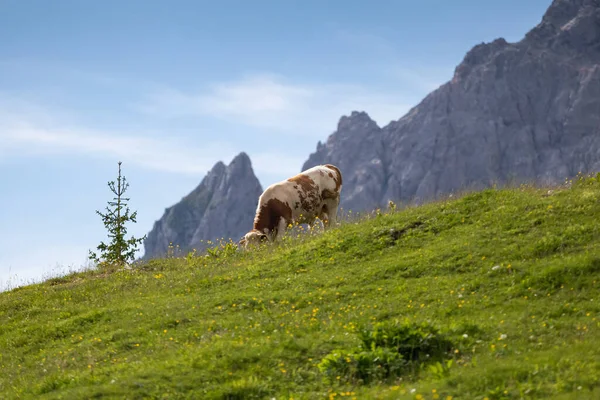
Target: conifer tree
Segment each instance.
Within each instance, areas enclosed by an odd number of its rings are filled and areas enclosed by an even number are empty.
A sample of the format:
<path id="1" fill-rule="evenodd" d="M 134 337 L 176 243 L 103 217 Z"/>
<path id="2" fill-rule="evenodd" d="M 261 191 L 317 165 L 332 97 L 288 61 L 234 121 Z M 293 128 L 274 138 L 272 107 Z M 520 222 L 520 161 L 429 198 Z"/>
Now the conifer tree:
<path id="1" fill-rule="evenodd" d="M 101 263 L 105 265 L 124 266 L 130 261 L 134 260 L 138 245 L 141 244 L 146 237 L 138 238 L 132 237 L 126 240 L 127 228 L 125 225 L 128 222 L 136 223 L 137 211 L 130 213 L 129 207 L 127 206 L 130 199 L 123 196 L 129 186 L 125 178 L 121 173 L 121 160 L 118 163 L 118 177 L 116 183 L 113 181 L 108 182 L 108 186 L 115 196 L 112 201 L 107 201 L 106 213 L 96 212 L 101 218 L 108 232 L 108 236 L 112 241 L 108 244 L 101 242 L 97 248 L 100 252 L 99 256 L 90 250 L 89 258 L 96 263 Z"/>

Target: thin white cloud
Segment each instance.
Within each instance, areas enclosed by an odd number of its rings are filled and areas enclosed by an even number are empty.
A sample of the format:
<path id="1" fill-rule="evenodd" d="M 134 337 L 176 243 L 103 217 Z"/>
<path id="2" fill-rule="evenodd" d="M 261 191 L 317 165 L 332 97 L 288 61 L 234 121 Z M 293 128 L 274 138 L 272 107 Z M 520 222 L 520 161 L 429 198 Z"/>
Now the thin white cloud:
<path id="1" fill-rule="evenodd" d="M 230 159 L 235 153 L 222 143 L 214 143 L 198 148 L 177 142 L 173 139 L 162 140 L 128 134 L 108 134 L 82 128 L 60 128 L 39 126 L 25 121 L 9 124 L 4 123 L 0 128 L 0 149 L 7 150 L 0 153 L 4 158 L 16 155 L 21 156 L 57 155 L 62 154 L 88 155 L 104 157 L 114 157 L 126 160 L 131 163 L 147 169 L 176 173 L 193 174 L 203 174 L 217 161 L 213 158 L 217 154 Z"/>
<path id="2" fill-rule="evenodd" d="M 211 86 L 208 90 L 198 93 L 188 93 L 174 88 L 170 88 L 151 94 L 146 101 L 135 106 L 140 111 L 165 118 L 198 117 L 215 117 L 235 123 L 261 128 L 268 132 L 278 134 L 290 134 L 305 137 L 323 137 L 335 130 L 339 118 L 355 110 L 365 111 L 381 125 L 401 117 L 412 105 L 398 96 L 387 93 L 371 91 L 356 85 L 332 84 L 306 84 L 290 82 L 280 77 L 272 75 L 259 75 L 230 82 L 224 82 Z"/>
<path id="3" fill-rule="evenodd" d="M 0 92 L 0 160 L 22 157 L 69 155 L 82 155 L 107 158 L 117 158 L 146 169 L 167 172 L 197 175 L 206 173 L 220 158 L 231 159 L 236 153 L 228 144 L 217 141 L 205 143 L 201 147 L 183 142 L 173 135 L 157 137 L 146 132 L 107 132 L 74 125 L 69 121 L 69 114 L 63 110 L 54 110 L 16 96 L 10 96 Z"/>
<path id="4" fill-rule="evenodd" d="M 283 84 L 268 76 L 256 76 L 245 80 L 211 85 L 207 92 L 198 94 L 188 93 L 172 88 L 166 88 L 150 95 L 147 101 L 139 106 L 140 110 L 156 115 L 171 118 L 186 116 L 210 116 L 228 119 L 233 118 L 240 122 L 255 126 L 286 129 L 279 117 L 282 113 L 289 113 L 298 105 L 307 102 L 314 95 L 310 89 L 296 86 Z"/>
<path id="5" fill-rule="evenodd" d="M 9 110 L 0 110 L 0 161 L 20 157 L 79 155 L 88 155 L 101 158 L 117 158 L 142 168 L 157 171 L 202 176 L 219 161 L 228 163 L 237 154 L 242 151 L 249 153 L 255 174 L 275 178 L 298 173 L 306 154 L 294 155 L 293 149 L 283 152 L 275 142 L 272 146 L 264 146 L 264 151 L 258 152 L 249 151 L 221 140 L 203 141 L 201 146 L 188 140 L 184 141 L 172 135 L 164 138 L 151 137 L 142 133 L 104 132 L 82 127 L 74 127 L 62 121 L 64 113 L 57 114 L 62 118 L 55 118 L 54 114 L 36 104 L 14 100 L 19 106 Z M 9 103 L 4 99 L 0 98 L 0 105 Z M 213 137 L 219 137 L 216 133 Z"/>

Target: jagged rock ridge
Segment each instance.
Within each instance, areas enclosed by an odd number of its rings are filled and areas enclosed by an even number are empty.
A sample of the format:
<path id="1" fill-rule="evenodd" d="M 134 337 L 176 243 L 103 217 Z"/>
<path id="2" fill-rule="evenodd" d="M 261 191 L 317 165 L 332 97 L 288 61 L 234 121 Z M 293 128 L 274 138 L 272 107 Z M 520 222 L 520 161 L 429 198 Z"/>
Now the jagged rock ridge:
<path id="1" fill-rule="evenodd" d="M 227 239 L 231 238 L 235 240 L 240 237 L 251 228 L 259 196 L 263 192 L 260 183 L 254 174 L 250 159 L 246 153 L 239 153 L 227 167 L 223 162 L 218 162 L 208 173 L 201 182 L 198 187 L 176 204 L 166 209 L 164 215 L 156 222 L 144 243 L 144 260 L 168 254 L 169 245 L 179 246 L 180 251 L 185 252 L 195 249 L 200 252 L 207 247 L 206 240 L 214 241 L 221 238 Z"/>
<path id="2" fill-rule="evenodd" d="M 326 162 L 339 165 L 344 175 L 342 205 L 347 209 L 364 210 L 385 204 L 389 200 L 423 200 L 462 189 L 487 187 L 494 183 L 533 181 L 541 183 L 556 183 L 581 171 L 598 171 L 600 165 L 600 0 L 555 0 L 539 24 L 518 43 L 509 43 L 501 38 L 489 43 L 475 46 L 456 69 L 453 79 L 430 94 L 401 119 L 380 129 L 365 113 L 355 112 L 341 119 L 337 130 L 311 154 L 302 169 Z"/>

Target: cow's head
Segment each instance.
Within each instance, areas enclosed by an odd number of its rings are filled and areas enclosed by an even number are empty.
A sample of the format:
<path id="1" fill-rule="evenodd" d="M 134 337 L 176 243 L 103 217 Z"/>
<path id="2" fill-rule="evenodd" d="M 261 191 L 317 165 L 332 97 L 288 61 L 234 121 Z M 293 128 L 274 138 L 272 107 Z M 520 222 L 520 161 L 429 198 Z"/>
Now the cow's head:
<path id="1" fill-rule="evenodd" d="M 255 229 L 244 235 L 239 242 L 239 245 L 245 248 L 249 248 L 251 246 L 256 246 L 265 242 L 268 240 L 268 236 L 266 234 L 259 231 Z"/>

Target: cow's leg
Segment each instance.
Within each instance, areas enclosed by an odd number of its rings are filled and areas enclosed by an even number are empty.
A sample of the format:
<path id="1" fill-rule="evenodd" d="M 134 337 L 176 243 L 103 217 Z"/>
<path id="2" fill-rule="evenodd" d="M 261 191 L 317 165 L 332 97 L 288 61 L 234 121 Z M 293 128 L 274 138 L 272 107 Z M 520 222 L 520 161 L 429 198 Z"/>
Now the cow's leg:
<path id="1" fill-rule="evenodd" d="M 327 223 L 323 225 L 327 228 L 336 225 L 337 219 L 337 213 L 340 200 L 339 192 L 334 192 L 326 189 L 321 194 L 323 203 L 321 213 L 327 215 Z"/>
<path id="2" fill-rule="evenodd" d="M 276 227 L 276 232 L 274 236 L 274 241 L 276 241 L 280 239 L 285 235 L 288 224 L 288 223 L 285 218 L 281 217 Z"/>
<path id="3" fill-rule="evenodd" d="M 323 212 L 321 218 L 323 226 L 323 230 L 328 230 L 330 226 L 330 220 L 328 214 L 329 213 Z"/>
<path id="4" fill-rule="evenodd" d="M 328 215 L 329 219 L 328 222 L 328 226 L 335 226 L 337 222 L 337 214 L 339 202 L 339 198 L 335 201 L 331 201 L 331 203 L 328 207 Z"/>
<path id="5" fill-rule="evenodd" d="M 325 199 L 323 207 L 321 212 L 324 223 L 325 230 L 331 227 L 331 226 L 335 226 L 337 218 L 337 211 L 338 201 L 335 199 Z"/>
<path id="6" fill-rule="evenodd" d="M 326 229 L 329 227 L 330 223 L 330 219 L 327 206 L 325 205 L 323 205 L 323 206 L 320 213 L 319 218 L 322 222 L 323 224 L 323 228 Z"/>

